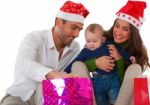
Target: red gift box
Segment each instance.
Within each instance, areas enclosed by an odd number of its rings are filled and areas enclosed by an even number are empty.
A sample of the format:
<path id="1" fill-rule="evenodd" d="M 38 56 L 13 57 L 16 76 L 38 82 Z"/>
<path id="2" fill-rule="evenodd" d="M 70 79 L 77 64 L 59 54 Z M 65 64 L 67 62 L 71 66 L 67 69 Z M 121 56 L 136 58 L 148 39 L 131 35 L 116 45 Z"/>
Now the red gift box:
<path id="1" fill-rule="evenodd" d="M 43 101 L 43 105 L 93 105 L 93 94 L 92 83 L 90 79 L 84 78 L 59 78 L 61 79 L 44 80 L 42 82 L 42 87 Z"/>
<path id="2" fill-rule="evenodd" d="M 148 86 L 148 79 L 146 78 L 135 78 L 134 81 L 134 105 L 150 105 L 149 95 Z"/>

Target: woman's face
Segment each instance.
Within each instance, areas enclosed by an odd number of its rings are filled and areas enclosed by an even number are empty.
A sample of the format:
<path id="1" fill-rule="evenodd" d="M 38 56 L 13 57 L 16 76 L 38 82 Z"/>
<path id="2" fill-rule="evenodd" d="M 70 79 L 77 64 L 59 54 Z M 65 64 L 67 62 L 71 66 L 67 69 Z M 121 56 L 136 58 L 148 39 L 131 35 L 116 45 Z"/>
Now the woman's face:
<path id="1" fill-rule="evenodd" d="M 113 30 L 113 34 L 114 40 L 116 43 L 121 43 L 125 42 L 129 40 L 130 32 L 130 24 L 127 22 L 121 19 L 117 19 L 114 26 Z"/>

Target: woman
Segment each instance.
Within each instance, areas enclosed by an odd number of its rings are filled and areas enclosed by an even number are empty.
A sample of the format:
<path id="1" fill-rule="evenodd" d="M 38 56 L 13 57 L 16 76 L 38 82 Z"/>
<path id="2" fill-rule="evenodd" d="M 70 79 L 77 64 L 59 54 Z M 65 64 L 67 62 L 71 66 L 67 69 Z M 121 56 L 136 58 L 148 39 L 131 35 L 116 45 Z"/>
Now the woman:
<path id="1" fill-rule="evenodd" d="M 136 59 L 131 61 L 134 63 L 129 66 L 129 64 L 121 58 L 121 56 L 115 47 L 116 46 L 108 46 L 110 51 L 110 56 L 105 56 L 85 62 L 86 66 L 82 63 L 81 62 L 77 62 L 73 65 L 72 70 L 72 72 L 76 73 L 79 71 L 82 76 L 87 77 L 88 77 L 89 73 L 85 71 L 88 69 L 89 71 L 93 71 L 96 68 L 100 68 L 106 70 L 106 71 L 111 70 L 113 69 L 114 65 L 114 60 L 113 58 L 119 62 L 125 62 L 125 63 L 124 67 L 121 67 L 125 72 L 124 78 L 119 94 L 115 103 L 112 104 L 119 105 L 132 105 L 133 103 L 133 78 L 140 76 L 142 72 L 143 71 L 147 68 L 150 67 L 149 60 L 145 46 L 143 44 L 139 31 L 140 27 L 143 23 L 142 24 L 142 19 L 144 10 L 146 7 L 146 2 L 142 1 L 128 1 L 126 5 L 121 8 L 117 13 L 117 18 L 114 23 L 112 27 L 106 32 L 105 33 L 106 37 L 112 40 L 116 43 L 121 46 L 133 55 Z M 81 73 L 80 70 L 84 71 Z M 139 7 L 141 8 L 136 8 Z"/>

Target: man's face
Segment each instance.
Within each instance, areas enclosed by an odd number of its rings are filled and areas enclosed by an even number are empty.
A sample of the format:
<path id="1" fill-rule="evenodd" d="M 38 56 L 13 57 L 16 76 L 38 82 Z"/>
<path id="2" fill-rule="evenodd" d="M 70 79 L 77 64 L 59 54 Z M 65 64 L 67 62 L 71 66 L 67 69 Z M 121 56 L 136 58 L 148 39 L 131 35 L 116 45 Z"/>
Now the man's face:
<path id="1" fill-rule="evenodd" d="M 62 44 L 66 46 L 69 46 L 74 39 L 79 36 L 79 32 L 83 29 L 83 24 L 78 22 L 67 21 L 63 22 L 63 20 L 59 28 L 59 37 Z"/>

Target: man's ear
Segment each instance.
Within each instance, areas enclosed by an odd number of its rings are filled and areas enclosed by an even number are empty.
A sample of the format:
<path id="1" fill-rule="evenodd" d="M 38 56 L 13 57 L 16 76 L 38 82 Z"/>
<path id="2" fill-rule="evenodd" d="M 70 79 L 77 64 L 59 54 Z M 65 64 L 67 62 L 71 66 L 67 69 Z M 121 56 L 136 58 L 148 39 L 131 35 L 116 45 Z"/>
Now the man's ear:
<path id="1" fill-rule="evenodd" d="M 63 23 L 62 19 L 58 18 L 57 18 L 55 22 L 55 25 L 58 27 L 60 27 Z"/>

